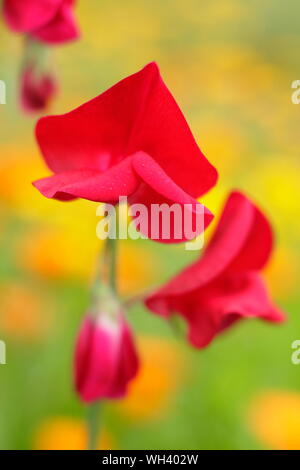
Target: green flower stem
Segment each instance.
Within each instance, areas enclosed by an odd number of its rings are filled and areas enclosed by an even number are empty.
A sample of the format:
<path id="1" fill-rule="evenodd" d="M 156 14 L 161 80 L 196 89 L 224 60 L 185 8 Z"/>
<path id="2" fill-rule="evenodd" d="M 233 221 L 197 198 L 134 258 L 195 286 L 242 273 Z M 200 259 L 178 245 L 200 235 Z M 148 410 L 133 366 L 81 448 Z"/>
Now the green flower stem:
<path id="1" fill-rule="evenodd" d="M 99 433 L 100 425 L 100 415 L 101 403 L 100 401 L 92 404 L 88 406 L 87 412 L 88 432 L 88 449 L 91 450 L 95 450 L 97 449 L 97 445 Z"/>
<path id="2" fill-rule="evenodd" d="M 114 294 L 117 295 L 117 240 L 115 239 L 109 239 L 108 237 L 107 242 L 107 250 L 109 253 L 110 268 L 108 282 L 109 280 L 109 285 Z"/>
<path id="3" fill-rule="evenodd" d="M 34 65 L 35 69 L 42 71 L 51 68 L 49 62 L 50 50 L 51 49 L 44 44 L 40 42 L 35 40 L 28 36 L 25 36 L 24 43 L 24 50 L 21 67 L 23 68 L 29 65 Z"/>
<path id="4" fill-rule="evenodd" d="M 103 282 L 107 284 L 115 296 L 117 296 L 117 239 L 115 239 L 108 237 L 105 243 L 104 251 L 99 268 L 95 285 L 93 289 L 94 300 L 97 304 L 97 297 L 101 295 L 101 289 L 98 290 L 97 286 L 102 284 Z M 96 450 L 100 427 L 100 409 L 102 408 L 103 402 L 98 401 L 91 404 L 88 408 L 87 425 L 88 423 L 88 450 Z"/>

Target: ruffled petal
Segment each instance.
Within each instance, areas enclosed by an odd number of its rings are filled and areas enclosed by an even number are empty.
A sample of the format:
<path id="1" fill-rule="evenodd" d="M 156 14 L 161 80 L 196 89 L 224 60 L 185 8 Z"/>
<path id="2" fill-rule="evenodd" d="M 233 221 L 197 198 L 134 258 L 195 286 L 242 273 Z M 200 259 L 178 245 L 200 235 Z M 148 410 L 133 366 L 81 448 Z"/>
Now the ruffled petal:
<path id="1" fill-rule="evenodd" d="M 260 270 L 265 266 L 269 259 L 273 248 L 273 233 L 271 225 L 260 209 L 252 204 L 252 211 L 253 213 L 251 226 L 247 238 L 244 242 L 243 246 L 238 255 L 229 266 L 229 269 L 234 271 L 247 270 Z"/>
<path id="2" fill-rule="evenodd" d="M 213 216 L 205 207 L 189 196 L 170 179 L 151 157 L 142 152 L 138 152 L 122 161 L 108 170 L 101 173 L 93 170 L 77 170 L 60 173 L 34 182 L 34 186 L 46 197 L 62 200 L 68 200 L 79 197 L 98 202 L 107 202 L 114 203 L 119 202 L 119 197 L 127 195 L 129 204 L 142 204 L 146 215 L 139 218 L 139 224 L 138 229 L 149 238 L 165 242 L 179 242 L 193 239 L 207 227 Z M 173 217 L 164 219 L 164 226 L 159 219 L 159 212 L 157 218 L 152 211 L 153 204 L 157 206 L 162 204 L 166 205 L 165 209 L 169 214 L 169 208 L 175 207 L 179 218 Z"/>
<path id="3" fill-rule="evenodd" d="M 269 257 L 272 249 L 272 231 L 269 223 L 258 208 L 245 196 L 239 192 L 232 192 L 227 200 L 219 222 L 212 237 L 201 258 L 189 266 L 172 279 L 156 293 L 159 296 L 175 295 L 195 290 L 209 283 L 227 270 L 233 271 L 256 270 L 261 269 Z"/>
<path id="4" fill-rule="evenodd" d="M 132 164 L 137 174 L 143 182 L 138 189 L 129 199 L 129 204 L 141 204 L 148 210 L 144 217 L 142 212 L 138 214 L 139 226 L 139 230 L 150 239 L 168 243 L 180 242 L 193 239 L 205 229 L 211 221 L 213 216 L 208 209 L 184 192 L 163 170 L 151 157 L 143 152 L 139 152 L 132 156 Z M 160 209 L 163 214 L 161 218 L 159 214 Z"/>
<path id="5" fill-rule="evenodd" d="M 259 209 L 255 206 L 242 193 L 234 192 L 230 196 L 226 204 L 218 225 L 210 242 L 201 258 L 176 276 L 164 286 L 145 299 L 145 303 L 148 308 L 155 313 L 167 318 L 176 313 L 183 316 L 189 325 L 189 340 L 195 347 L 204 347 L 212 340 L 215 335 L 228 328 L 242 318 L 251 317 L 258 317 L 273 322 L 279 322 L 283 320 L 283 313 L 272 304 L 268 296 L 263 282 L 258 273 L 269 257 L 272 247 L 272 233 L 270 225 Z"/>
<path id="6" fill-rule="evenodd" d="M 53 198 L 63 200 L 75 198 L 82 198 L 98 202 L 109 202 L 113 203 L 118 202 L 120 196 L 127 196 L 136 190 L 139 184 L 139 179 L 134 171 L 133 171 L 130 158 L 127 158 L 119 164 L 104 172 L 98 172 L 91 170 L 81 170 L 64 172 L 33 182 L 34 186 L 45 196 L 49 198 Z"/>
<path id="7" fill-rule="evenodd" d="M 36 133 L 41 150 L 50 169 L 55 173 L 83 168 L 104 171 L 127 156 L 139 151 L 147 152 L 177 184 L 193 197 L 198 197 L 214 185 L 217 178 L 216 170 L 201 153 L 179 108 L 161 78 L 156 64 L 151 63 L 139 72 L 124 79 L 99 96 L 67 114 L 42 118 L 37 124 Z"/>
<path id="8" fill-rule="evenodd" d="M 188 193 L 195 198 L 199 197 L 215 185 L 217 178 L 217 171 L 208 161 L 199 148 L 185 119 L 178 105 L 162 79 L 156 64 L 152 63 L 145 67 L 136 77 L 140 83 L 145 83 L 138 98 L 136 117 L 133 131 L 130 137 L 129 146 L 130 153 L 142 150 L 151 156 L 174 181 Z"/>
<path id="9" fill-rule="evenodd" d="M 188 322 L 188 338 L 192 345 L 198 348 L 202 348 L 208 345 L 216 335 L 227 329 L 239 320 L 245 318 L 258 317 L 264 320 L 277 323 L 284 321 L 284 314 L 276 307 L 271 302 L 263 282 L 259 275 L 255 272 L 250 272 L 241 276 L 240 274 L 227 274 L 212 283 L 193 292 L 175 296 L 165 297 L 149 297 L 146 301 L 146 305 L 154 312 L 165 317 L 168 317 L 176 313 L 182 316 Z"/>
<path id="10" fill-rule="evenodd" d="M 250 230 L 252 218 L 252 207 L 249 201 L 240 194 L 235 192 L 231 194 L 223 210 L 222 215 L 213 235 L 201 258 L 186 268 L 173 278 L 154 295 L 157 297 L 169 296 L 181 294 L 195 290 L 210 282 L 224 271 L 235 258 L 242 248 Z"/>
<path id="11" fill-rule="evenodd" d="M 279 323 L 285 320 L 283 312 L 273 305 L 269 298 L 267 291 L 263 282 L 259 275 L 255 272 L 250 272 L 242 277 L 239 275 L 228 275 L 218 281 L 217 283 L 207 287 L 204 291 L 198 291 L 194 300 L 195 304 L 194 311 L 187 312 L 186 318 L 189 324 L 189 330 L 188 337 L 190 342 L 196 347 L 201 348 L 207 346 L 215 336 L 227 329 L 239 320 L 249 318 L 259 318 L 270 322 Z"/>

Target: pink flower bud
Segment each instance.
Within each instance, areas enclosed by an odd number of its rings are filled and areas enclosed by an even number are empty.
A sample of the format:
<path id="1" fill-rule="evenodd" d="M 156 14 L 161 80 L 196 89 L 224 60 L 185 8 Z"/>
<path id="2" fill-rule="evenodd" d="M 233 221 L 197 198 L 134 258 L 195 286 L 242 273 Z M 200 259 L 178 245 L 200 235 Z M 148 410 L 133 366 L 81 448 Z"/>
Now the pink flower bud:
<path id="1" fill-rule="evenodd" d="M 74 366 L 75 378 L 75 387 L 82 400 L 86 402 L 91 402 L 96 400 L 121 398 L 126 394 L 128 382 L 136 375 L 138 368 L 138 360 L 131 332 L 121 313 L 116 316 L 109 315 L 105 313 L 101 313 L 95 318 L 89 314 L 84 318 L 77 340 L 75 351 L 75 362 Z"/>
<path id="2" fill-rule="evenodd" d="M 22 71 L 20 87 L 20 97 L 22 108 L 27 112 L 40 112 L 45 110 L 56 92 L 57 86 L 53 76 L 44 71 L 37 70 L 33 65 L 28 66 Z"/>

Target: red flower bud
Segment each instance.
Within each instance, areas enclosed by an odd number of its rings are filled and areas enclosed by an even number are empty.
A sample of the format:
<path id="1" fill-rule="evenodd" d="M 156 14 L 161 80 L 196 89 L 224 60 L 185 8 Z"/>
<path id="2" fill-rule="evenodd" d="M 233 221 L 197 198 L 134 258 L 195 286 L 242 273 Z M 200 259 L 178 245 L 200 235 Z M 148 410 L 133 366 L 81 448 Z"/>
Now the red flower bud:
<path id="1" fill-rule="evenodd" d="M 109 315 L 101 312 L 96 318 L 91 315 L 87 315 L 84 320 L 79 333 L 76 345 L 75 354 L 75 386 L 78 393 L 83 401 L 88 402 L 103 399 L 114 399 L 123 397 L 126 393 L 128 383 L 136 374 L 138 370 L 138 360 L 131 332 L 121 313 L 116 316 Z"/>
<path id="2" fill-rule="evenodd" d="M 56 80 L 48 73 L 37 69 L 33 66 L 29 64 L 22 72 L 20 82 L 20 99 L 22 107 L 26 112 L 39 112 L 44 111 L 55 94 L 57 90 Z"/>

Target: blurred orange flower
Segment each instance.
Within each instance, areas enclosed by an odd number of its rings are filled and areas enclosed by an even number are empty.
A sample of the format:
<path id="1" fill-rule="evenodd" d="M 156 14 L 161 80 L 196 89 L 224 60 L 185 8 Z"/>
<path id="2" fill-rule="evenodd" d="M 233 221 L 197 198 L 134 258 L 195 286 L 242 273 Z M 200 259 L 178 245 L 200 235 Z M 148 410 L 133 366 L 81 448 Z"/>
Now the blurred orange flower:
<path id="1" fill-rule="evenodd" d="M 128 296 L 144 290 L 155 284 L 157 277 L 157 271 L 159 268 L 160 262 L 157 254 L 148 247 L 141 246 L 136 243 L 131 243 L 130 241 L 118 242 L 119 249 L 118 274 L 118 285 L 121 295 Z"/>
<path id="2" fill-rule="evenodd" d="M 62 204 L 56 201 L 50 201 L 40 196 L 37 190 L 32 186 L 32 181 L 40 176 L 49 174 L 49 170 L 43 162 L 38 153 L 36 146 L 26 145 L 20 136 L 19 137 L 22 142 L 22 147 L 14 147 L 11 145 L 1 148 L 1 154 L 5 156 L 5 160 L 0 158 L 0 202 L 3 202 L 10 210 L 12 209 L 26 219 L 42 222 L 46 220 L 51 224 L 58 223 L 68 231 L 75 233 L 92 232 L 96 224 L 96 216 L 95 212 L 97 207 L 95 203 L 77 200 L 70 204 Z"/>
<path id="3" fill-rule="evenodd" d="M 175 342 L 160 338 L 147 336 L 139 338 L 137 344 L 141 362 L 140 372 L 134 380 L 129 384 L 128 391 L 128 395 L 117 405 L 122 413 L 126 416 L 135 420 L 146 420 L 159 417 L 168 406 L 174 393 L 183 377 L 184 367 L 186 367 L 184 360 L 183 352 Z"/>
<path id="4" fill-rule="evenodd" d="M 92 272 L 93 262 L 96 255 L 96 250 L 95 243 L 81 243 L 79 237 L 74 236 L 67 231 L 60 228 L 49 228 L 44 227 L 23 236 L 19 243 L 17 251 L 17 258 L 22 267 L 31 272 L 37 275 L 48 279 L 89 278 Z M 95 236 L 95 242 L 97 241 Z"/>
<path id="5" fill-rule="evenodd" d="M 209 155 L 210 161 L 217 165 L 219 173 L 221 174 L 223 178 L 232 173 L 244 163 L 244 156 L 247 151 L 246 145 L 247 137 L 245 130 L 237 123 L 230 122 L 228 118 L 219 119 L 205 116 L 198 120 L 198 122 L 194 122 L 194 126 L 196 137 L 199 135 L 198 141 L 201 142 L 201 148 L 205 155 Z"/>
<path id="6" fill-rule="evenodd" d="M 27 157 L 36 151 L 29 147 L 31 146 L 21 148 L 10 146 L 6 147 L 2 147 L 1 152 L 6 157 L 0 161 L 0 179 L 1 183 L 0 188 L 0 199 L 9 205 L 19 208 L 23 208 L 28 210 L 28 205 L 32 207 L 32 204 L 38 205 L 39 201 L 35 190 L 32 186 L 31 183 L 33 176 L 39 172 L 37 171 L 46 171 L 44 164 L 40 162 L 38 158 Z"/>
<path id="7" fill-rule="evenodd" d="M 82 420 L 61 416 L 50 418 L 41 424 L 37 430 L 33 438 L 33 449 L 38 450 L 83 450 L 87 449 L 87 432 L 85 423 Z M 115 448 L 111 436 L 106 431 L 102 431 L 98 439 L 97 450 L 109 450 Z"/>
<path id="8" fill-rule="evenodd" d="M 254 435 L 264 444 L 268 447 L 281 450 L 300 450 L 300 394 L 292 391 L 269 390 L 271 391 L 266 391 L 255 397 L 250 407 L 249 420 L 250 427 Z"/>
<path id="9" fill-rule="evenodd" d="M 46 304 L 33 288 L 14 281 L 5 283 L 1 286 L 0 295 L 0 307 L 1 311 L 0 322 L 0 328 L 3 333 L 17 339 L 26 340 L 38 339 L 45 334 L 48 330 L 51 319 L 49 305 Z"/>
<path id="10" fill-rule="evenodd" d="M 297 261 L 295 257 L 295 253 L 289 250 L 288 247 L 280 245 L 276 248 L 273 256 L 270 262 L 267 266 L 264 272 L 264 277 L 266 280 L 272 294 L 277 298 L 287 298 L 288 295 L 296 291 L 298 286 L 297 281 L 299 277 L 298 272 Z"/>
<path id="11" fill-rule="evenodd" d="M 41 227 L 22 236 L 17 247 L 17 259 L 19 264 L 28 271 L 47 279 L 68 279 L 72 278 L 88 280 L 92 277 L 99 251 L 101 250 L 102 243 L 92 232 L 89 237 L 85 234 L 75 233 L 61 227 Z M 148 249 L 126 240 L 118 242 L 118 288 L 121 294 L 127 296 L 134 294 L 150 286 L 155 283 L 158 263 L 157 255 Z"/>

